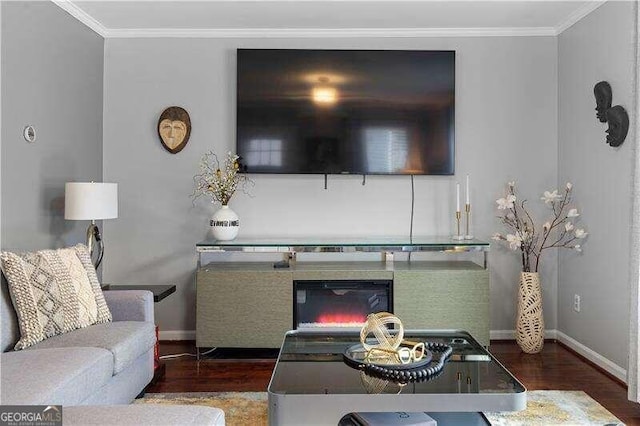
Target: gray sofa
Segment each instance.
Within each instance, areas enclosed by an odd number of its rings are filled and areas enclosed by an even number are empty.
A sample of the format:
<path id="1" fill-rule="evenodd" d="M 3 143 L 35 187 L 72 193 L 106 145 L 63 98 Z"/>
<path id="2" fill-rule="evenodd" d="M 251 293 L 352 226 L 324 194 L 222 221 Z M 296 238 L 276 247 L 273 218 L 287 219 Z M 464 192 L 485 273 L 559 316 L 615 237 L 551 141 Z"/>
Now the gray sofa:
<path id="1" fill-rule="evenodd" d="M 105 291 L 104 295 L 113 317 L 113 322 L 91 326 L 47 339 L 25 350 L 13 351 L 13 347 L 19 338 L 19 327 L 5 280 L 2 276 L 2 296 L 0 302 L 0 331 L 1 335 L 0 374 L 0 405 L 12 404 L 63 405 L 67 406 L 84 405 L 128 404 L 141 393 L 153 377 L 155 334 L 152 293 L 147 291 Z"/>

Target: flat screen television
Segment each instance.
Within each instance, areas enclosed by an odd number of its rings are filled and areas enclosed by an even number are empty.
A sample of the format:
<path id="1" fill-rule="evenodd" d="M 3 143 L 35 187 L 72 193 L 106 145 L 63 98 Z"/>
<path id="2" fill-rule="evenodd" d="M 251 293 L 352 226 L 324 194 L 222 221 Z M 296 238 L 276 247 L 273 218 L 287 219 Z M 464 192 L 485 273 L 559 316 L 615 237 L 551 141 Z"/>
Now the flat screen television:
<path id="1" fill-rule="evenodd" d="M 454 167 L 455 51 L 339 50 L 249 49 L 237 49 L 237 118 L 236 147 L 243 166 L 250 173 L 303 174 L 380 174 L 453 175 Z"/>

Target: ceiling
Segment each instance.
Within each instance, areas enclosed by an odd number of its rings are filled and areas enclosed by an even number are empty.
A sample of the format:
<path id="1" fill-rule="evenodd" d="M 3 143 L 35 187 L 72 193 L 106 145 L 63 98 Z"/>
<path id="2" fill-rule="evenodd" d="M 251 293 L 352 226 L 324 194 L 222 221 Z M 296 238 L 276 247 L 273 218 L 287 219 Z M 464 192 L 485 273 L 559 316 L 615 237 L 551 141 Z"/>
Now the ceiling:
<path id="1" fill-rule="evenodd" d="M 601 5 L 604 1 L 566 1 L 544 0 L 531 1 L 477 0 L 455 1 L 431 0 L 396 1 L 392 0 L 275 0 L 145 1 L 78 1 L 52 0 L 58 5 L 105 37 L 184 36 L 280 36 L 284 35 L 315 36 L 374 35 L 383 36 L 474 35 L 556 35 Z"/>

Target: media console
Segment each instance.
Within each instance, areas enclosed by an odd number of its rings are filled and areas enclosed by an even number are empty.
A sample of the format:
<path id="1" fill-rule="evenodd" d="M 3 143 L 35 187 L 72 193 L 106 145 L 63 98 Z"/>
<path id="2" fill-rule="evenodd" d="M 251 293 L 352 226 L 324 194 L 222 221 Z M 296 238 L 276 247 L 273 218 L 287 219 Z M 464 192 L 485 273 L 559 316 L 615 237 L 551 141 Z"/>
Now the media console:
<path id="1" fill-rule="evenodd" d="M 335 286 L 343 282 L 352 290 L 354 283 L 391 282 L 390 305 L 408 329 L 434 329 L 467 330 L 483 345 L 489 345 L 489 276 L 487 265 L 489 243 L 477 240 L 453 241 L 447 238 L 414 238 L 412 242 L 405 239 L 371 238 L 367 239 L 331 241 L 324 239 L 235 240 L 227 242 L 205 241 L 197 244 L 198 266 L 196 281 L 196 344 L 198 348 L 221 347 L 262 348 L 279 348 L 286 331 L 295 329 L 294 312 L 297 303 L 305 302 L 310 286 L 294 291 L 294 282 L 317 283 L 339 295 L 348 292 Z M 229 252 L 252 254 L 261 253 L 279 253 L 288 263 L 288 267 L 274 268 L 274 262 L 236 260 L 223 262 L 215 261 L 204 264 L 202 256 Z M 380 261 L 303 261 L 301 253 L 360 253 L 380 253 Z M 420 260 L 398 260 L 401 253 L 423 253 Z M 372 305 L 378 302 L 371 298 Z"/>

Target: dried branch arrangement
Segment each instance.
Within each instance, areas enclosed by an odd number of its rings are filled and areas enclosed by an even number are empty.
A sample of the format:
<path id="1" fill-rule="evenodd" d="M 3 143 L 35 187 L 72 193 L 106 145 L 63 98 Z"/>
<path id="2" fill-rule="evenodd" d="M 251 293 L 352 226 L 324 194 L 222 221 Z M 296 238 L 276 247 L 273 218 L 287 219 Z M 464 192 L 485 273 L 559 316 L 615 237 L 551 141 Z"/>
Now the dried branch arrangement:
<path id="1" fill-rule="evenodd" d="M 230 200 L 239 187 L 248 196 L 247 186 L 253 186 L 254 182 L 248 178 L 246 174 L 240 173 L 242 168 L 239 162 L 239 156 L 228 152 L 222 167 L 218 158 L 213 152 L 208 152 L 201 157 L 200 166 L 200 173 L 195 175 L 193 179 L 195 188 L 191 195 L 194 200 L 202 196 L 209 196 L 213 203 L 219 203 L 224 206 L 228 205 Z"/>
<path id="2" fill-rule="evenodd" d="M 534 221 L 526 207 L 527 199 L 519 202 L 515 187 L 515 182 L 509 182 L 506 197 L 496 200 L 498 210 L 505 211 L 498 219 L 510 230 L 505 234 L 497 233 L 493 235 L 493 240 L 505 241 L 513 251 L 520 249 L 523 272 L 538 272 L 542 252 L 547 249 L 556 248 L 572 249 L 578 252 L 582 252 L 581 240 L 587 237 L 588 233 L 583 228 L 576 228 L 575 223 L 580 215 L 577 209 L 571 207 L 573 186 L 570 182 L 565 185 L 564 193 L 560 194 L 557 190 L 545 191 L 541 199 L 552 211 L 553 217 L 544 223 L 540 231 L 538 231 Z"/>

